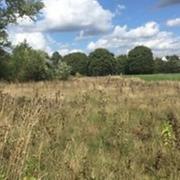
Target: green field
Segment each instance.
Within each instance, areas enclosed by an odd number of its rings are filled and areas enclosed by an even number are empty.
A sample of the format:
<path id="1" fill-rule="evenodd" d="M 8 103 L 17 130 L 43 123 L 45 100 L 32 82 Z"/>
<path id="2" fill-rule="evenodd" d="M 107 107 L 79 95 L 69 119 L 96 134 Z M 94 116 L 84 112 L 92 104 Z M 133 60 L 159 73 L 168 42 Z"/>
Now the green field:
<path id="1" fill-rule="evenodd" d="M 146 81 L 180 81 L 180 73 L 176 73 L 178 74 L 159 74 L 143 75 L 131 75 L 130 77 L 136 77 L 142 79 Z M 130 76 L 126 76 L 128 77 Z"/>

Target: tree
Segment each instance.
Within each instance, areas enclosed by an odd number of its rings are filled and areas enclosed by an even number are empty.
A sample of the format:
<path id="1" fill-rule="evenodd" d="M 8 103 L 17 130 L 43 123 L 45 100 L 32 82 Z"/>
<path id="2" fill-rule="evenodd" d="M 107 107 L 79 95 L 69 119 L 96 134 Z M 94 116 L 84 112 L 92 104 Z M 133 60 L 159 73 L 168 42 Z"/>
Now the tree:
<path id="1" fill-rule="evenodd" d="M 41 1 L 37 0 L 0 0 L 0 47 L 3 47 L 8 45 L 6 28 L 8 24 L 13 23 L 15 23 L 18 18 L 21 17 L 25 16 L 25 15 L 33 19 L 33 18 L 39 11 L 43 6 L 43 4 Z"/>
<path id="2" fill-rule="evenodd" d="M 126 74 L 127 70 L 128 59 L 126 55 L 121 55 L 117 57 L 116 58 L 116 74 L 120 75 L 121 74 Z"/>
<path id="3" fill-rule="evenodd" d="M 71 66 L 71 74 L 74 75 L 77 73 L 84 75 L 88 74 L 87 73 L 87 69 L 88 59 L 87 55 L 83 53 L 78 52 L 76 53 L 72 53 L 65 56 L 64 55 L 63 62 L 64 62 L 68 65 Z"/>
<path id="4" fill-rule="evenodd" d="M 2 79 L 7 80 L 10 72 L 9 71 L 9 58 L 10 60 L 9 56 L 11 56 L 5 51 L 1 48 L 0 49 L 0 79 Z"/>
<path id="5" fill-rule="evenodd" d="M 180 60 L 178 56 L 177 55 L 174 55 L 170 56 L 166 56 L 167 61 L 166 64 L 166 72 L 169 73 L 180 73 Z"/>
<path id="6" fill-rule="evenodd" d="M 142 46 L 137 46 L 129 52 L 128 57 L 128 73 L 131 74 L 149 74 L 153 73 L 154 65 L 153 55 L 152 51 L 148 47 Z"/>
<path id="7" fill-rule="evenodd" d="M 70 77 L 71 71 L 71 67 L 69 66 L 64 62 L 60 62 L 53 72 L 54 72 L 53 78 L 56 79 L 62 80 L 66 80 Z"/>
<path id="8" fill-rule="evenodd" d="M 154 73 L 166 73 L 166 61 L 164 61 L 160 58 L 156 58 L 154 61 Z"/>
<path id="9" fill-rule="evenodd" d="M 51 59 L 53 66 L 58 66 L 58 65 L 62 59 L 62 56 L 58 53 L 60 52 L 55 51 L 57 52 L 55 52 L 52 54 Z"/>
<path id="10" fill-rule="evenodd" d="M 49 73 L 48 68 L 46 62 L 46 58 L 47 54 L 42 51 L 38 51 L 33 49 L 25 42 L 24 42 L 14 48 L 11 59 L 11 63 L 12 79 L 21 81 L 25 81 L 34 80 L 34 81 L 45 80 L 49 78 Z"/>
<path id="11" fill-rule="evenodd" d="M 51 75 L 48 68 L 46 64 L 46 53 L 42 51 L 31 50 L 30 55 L 26 64 L 25 63 L 24 72 L 24 80 L 28 81 L 31 80 L 36 81 L 47 80 L 51 78 Z"/>
<path id="12" fill-rule="evenodd" d="M 90 76 L 102 76 L 115 74 L 115 59 L 113 54 L 107 50 L 102 48 L 98 48 L 100 49 L 96 49 L 94 52 L 90 53 L 89 57 L 88 72 Z"/>

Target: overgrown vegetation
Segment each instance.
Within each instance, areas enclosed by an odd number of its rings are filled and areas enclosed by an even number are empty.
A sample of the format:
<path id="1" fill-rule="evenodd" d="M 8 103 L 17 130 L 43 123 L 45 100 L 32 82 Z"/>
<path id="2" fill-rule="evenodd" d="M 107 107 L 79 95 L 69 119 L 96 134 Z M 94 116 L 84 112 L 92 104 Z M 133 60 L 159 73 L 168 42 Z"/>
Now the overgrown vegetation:
<path id="1" fill-rule="evenodd" d="M 180 180 L 180 115 L 180 86 L 179 82 L 158 82 L 148 83 L 140 80 L 128 79 L 123 79 L 119 77 L 107 77 L 105 78 L 83 78 L 67 81 L 31 83 L 21 84 L 0 84 L 0 162 L 0 179 L 13 179 L 11 180 L 28 179 L 113 179 L 157 179 Z"/>

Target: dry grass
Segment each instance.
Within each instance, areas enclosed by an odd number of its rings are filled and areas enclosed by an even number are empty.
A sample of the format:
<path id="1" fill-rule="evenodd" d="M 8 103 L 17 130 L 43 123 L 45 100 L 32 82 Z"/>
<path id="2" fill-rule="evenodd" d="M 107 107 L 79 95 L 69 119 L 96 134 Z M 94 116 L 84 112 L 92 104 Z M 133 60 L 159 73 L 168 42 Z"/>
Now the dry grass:
<path id="1" fill-rule="evenodd" d="M 106 180 L 127 179 L 138 180 L 161 179 L 176 180 L 180 179 L 180 82 L 146 82 L 136 79 L 126 79 L 119 77 L 105 77 L 103 78 L 83 78 L 75 79 L 65 82 L 48 82 L 21 84 L 0 84 L 0 180 L 33 179 L 73 180 L 80 179 L 108 179 Z"/>

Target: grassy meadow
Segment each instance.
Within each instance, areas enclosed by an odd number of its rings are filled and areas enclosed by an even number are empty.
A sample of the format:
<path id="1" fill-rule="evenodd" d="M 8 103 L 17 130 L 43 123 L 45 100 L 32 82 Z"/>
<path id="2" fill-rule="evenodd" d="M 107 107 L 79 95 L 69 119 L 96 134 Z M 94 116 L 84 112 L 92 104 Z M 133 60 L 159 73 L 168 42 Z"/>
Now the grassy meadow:
<path id="1" fill-rule="evenodd" d="M 68 81 L 59 81 L 32 83 L 18 83 L 14 84 L 0 83 L 0 180 L 85 180 L 115 180 L 119 179 L 126 180 L 157 180 L 161 179 L 176 180 L 180 180 L 180 82 L 172 81 L 161 81 L 147 82 L 139 79 L 118 77 L 100 77 L 98 78 L 75 78 Z"/>
<path id="2" fill-rule="evenodd" d="M 129 77 L 133 77 L 139 78 L 146 81 L 180 81 L 180 73 L 175 73 L 173 74 L 158 74 L 142 75 L 135 75 Z M 128 77 L 130 76 L 126 76 Z"/>

